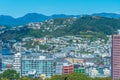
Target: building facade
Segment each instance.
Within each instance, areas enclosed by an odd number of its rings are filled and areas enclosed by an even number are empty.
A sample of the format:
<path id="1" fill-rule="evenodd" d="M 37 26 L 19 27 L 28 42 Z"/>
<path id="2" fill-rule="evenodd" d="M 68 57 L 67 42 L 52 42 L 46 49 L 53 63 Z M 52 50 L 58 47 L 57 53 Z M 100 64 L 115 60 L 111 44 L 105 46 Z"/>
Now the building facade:
<path id="1" fill-rule="evenodd" d="M 65 74 L 69 74 L 74 72 L 74 65 L 72 64 L 64 63 L 63 65 L 63 69 L 62 73 Z"/>
<path id="2" fill-rule="evenodd" d="M 112 72 L 111 70 L 112 74 L 112 80 L 118 80 L 120 77 L 120 35 L 113 35 L 112 38 Z"/>
<path id="3" fill-rule="evenodd" d="M 79 64 L 74 64 L 74 72 L 83 73 L 85 73 L 85 67 L 84 67 Z"/>
<path id="4" fill-rule="evenodd" d="M 21 62 L 21 76 L 25 76 L 36 77 L 41 77 L 39 76 L 43 74 L 47 76 L 45 77 L 49 77 L 53 76 L 55 71 L 54 70 L 54 59 L 52 58 L 47 58 L 46 56 L 42 56 L 38 54 L 34 53 L 36 54 L 22 55 Z"/>
<path id="5" fill-rule="evenodd" d="M 20 73 L 21 67 L 21 53 L 18 53 L 14 55 L 14 62 L 13 66 L 15 70 L 19 73 Z"/>
<path id="6" fill-rule="evenodd" d="M 56 62 L 55 68 L 56 66 L 55 70 L 56 68 L 55 73 L 57 75 L 62 75 L 63 63 L 64 62 Z"/>

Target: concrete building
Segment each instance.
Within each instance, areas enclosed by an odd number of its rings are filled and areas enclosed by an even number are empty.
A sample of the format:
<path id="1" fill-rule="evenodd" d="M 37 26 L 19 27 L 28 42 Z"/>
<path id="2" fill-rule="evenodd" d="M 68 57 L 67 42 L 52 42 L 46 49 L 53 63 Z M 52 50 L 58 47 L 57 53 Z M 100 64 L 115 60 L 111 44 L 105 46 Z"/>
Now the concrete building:
<path id="1" fill-rule="evenodd" d="M 18 53 L 14 55 L 14 62 L 13 66 L 15 70 L 19 73 L 20 73 L 21 69 L 21 53 Z"/>
<path id="2" fill-rule="evenodd" d="M 84 67 L 80 64 L 76 63 L 75 65 L 74 63 L 74 72 L 83 73 L 85 73 L 85 67 Z"/>
<path id="3" fill-rule="evenodd" d="M 51 57 L 44 56 L 39 53 L 33 53 L 26 55 L 22 55 L 21 60 L 21 76 L 25 76 L 36 77 L 40 77 L 40 75 L 45 74 L 47 78 L 48 77 L 49 77 L 53 76 L 55 71 L 54 70 L 54 59 Z"/>
<path id="4" fill-rule="evenodd" d="M 63 65 L 63 72 L 62 70 L 63 74 L 69 74 L 73 72 L 74 72 L 74 65 L 73 64 L 65 63 Z"/>
<path id="5" fill-rule="evenodd" d="M 54 61 L 56 61 L 55 70 L 55 74 L 58 75 L 62 75 L 63 64 L 64 60 L 63 58 L 58 58 Z"/>
<path id="6" fill-rule="evenodd" d="M 113 35 L 112 38 L 112 72 L 111 70 L 112 74 L 112 80 L 118 80 L 120 77 L 120 35 Z"/>
<path id="7" fill-rule="evenodd" d="M 14 57 L 14 55 L 2 55 L 2 71 L 4 71 L 8 69 L 13 69 Z"/>

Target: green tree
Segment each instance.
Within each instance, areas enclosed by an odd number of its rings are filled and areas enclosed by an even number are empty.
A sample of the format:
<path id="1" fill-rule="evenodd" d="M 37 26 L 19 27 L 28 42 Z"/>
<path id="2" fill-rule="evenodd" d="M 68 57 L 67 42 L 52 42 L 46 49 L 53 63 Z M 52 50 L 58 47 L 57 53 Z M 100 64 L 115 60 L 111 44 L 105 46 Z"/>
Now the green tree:
<path id="1" fill-rule="evenodd" d="M 58 75 L 52 76 L 50 80 L 113 80 L 109 77 L 103 78 L 92 78 L 85 75 L 86 74 L 79 73 L 75 72 L 77 73 L 73 73 L 65 75 Z"/>
<path id="2" fill-rule="evenodd" d="M 68 75 L 68 80 L 89 80 L 89 77 L 88 77 L 84 74 L 79 73 L 75 72 L 77 73 L 72 73 Z"/>
<path id="3" fill-rule="evenodd" d="M 7 78 L 3 78 L 1 79 L 0 80 L 9 80 Z"/>
<path id="4" fill-rule="evenodd" d="M 57 75 L 53 76 L 49 79 L 52 80 L 66 80 L 64 79 L 68 76 L 66 75 Z"/>
<path id="5" fill-rule="evenodd" d="M 5 70 L 2 75 L 2 77 L 10 80 L 18 80 L 20 78 L 19 73 L 18 73 L 14 70 L 7 69 L 9 70 Z"/>
<path id="6" fill-rule="evenodd" d="M 58 75 L 52 76 L 50 80 L 90 80 L 89 77 L 88 78 L 85 74 L 77 73 L 70 73 L 72 74 L 64 75 Z"/>
<path id="7" fill-rule="evenodd" d="M 2 74 L 0 74 L 0 80 L 2 79 Z"/>
<path id="8" fill-rule="evenodd" d="M 106 78 L 95 78 L 92 80 L 113 80 L 109 77 L 104 77 Z"/>

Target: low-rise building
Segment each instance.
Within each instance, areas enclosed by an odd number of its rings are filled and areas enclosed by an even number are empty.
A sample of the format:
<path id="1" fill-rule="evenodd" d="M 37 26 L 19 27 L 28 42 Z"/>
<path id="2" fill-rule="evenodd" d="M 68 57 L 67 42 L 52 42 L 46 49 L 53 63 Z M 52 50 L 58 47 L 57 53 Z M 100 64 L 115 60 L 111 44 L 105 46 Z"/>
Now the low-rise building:
<path id="1" fill-rule="evenodd" d="M 74 72 L 74 65 L 73 64 L 65 63 L 63 65 L 63 69 L 62 73 L 65 74 L 69 74 Z"/>
<path id="2" fill-rule="evenodd" d="M 78 64 L 74 64 L 74 72 L 83 73 L 85 73 L 85 67 L 81 66 L 83 65 Z"/>

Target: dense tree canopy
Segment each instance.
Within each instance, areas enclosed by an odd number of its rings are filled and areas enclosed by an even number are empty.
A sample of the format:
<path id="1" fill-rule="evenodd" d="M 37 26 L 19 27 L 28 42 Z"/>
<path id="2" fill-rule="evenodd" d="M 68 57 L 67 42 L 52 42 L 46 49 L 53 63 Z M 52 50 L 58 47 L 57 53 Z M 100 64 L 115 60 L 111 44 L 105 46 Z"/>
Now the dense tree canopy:
<path id="1" fill-rule="evenodd" d="M 0 78 L 6 80 L 6 79 L 11 80 L 16 80 L 20 78 L 19 72 L 18 74 L 15 70 L 13 70 L 7 69 L 9 70 L 5 70 L 1 75 L 0 73 Z"/>
<path id="2" fill-rule="evenodd" d="M 91 78 L 85 75 L 86 74 L 76 73 L 70 73 L 72 74 L 64 75 L 56 75 L 51 77 L 50 80 L 113 80 L 109 77 L 103 78 Z"/>
<path id="3" fill-rule="evenodd" d="M 64 75 L 66 74 L 60 75 L 55 75 L 50 78 L 46 78 L 45 80 L 113 80 L 109 77 L 103 78 L 91 78 L 85 75 L 86 74 L 78 73 L 70 73 L 72 74 L 68 74 Z M 9 70 L 9 69 L 5 71 L 1 74 L 0 75 L 0 80 L 44 80 L 41 78 L 34 78 L 24 77 L 20 78 L 18 73 L 14 70 Z"/>

